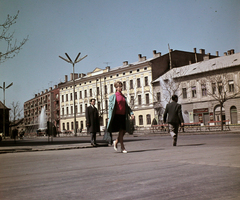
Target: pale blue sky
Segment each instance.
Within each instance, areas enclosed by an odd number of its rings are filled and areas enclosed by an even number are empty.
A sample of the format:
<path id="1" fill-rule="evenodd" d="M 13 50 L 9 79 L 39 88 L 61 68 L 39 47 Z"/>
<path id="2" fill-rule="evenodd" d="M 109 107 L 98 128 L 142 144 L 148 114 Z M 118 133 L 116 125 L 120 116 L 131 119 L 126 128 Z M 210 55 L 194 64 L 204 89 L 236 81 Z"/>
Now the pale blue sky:
<path id="1" fill-rule="evenodd" d="M 173 50 L 193 51 L 193 48 L 205 49 L 207 53 L 215 54 L 218 50 L 221 57 L 226 50 L 235 49 L 235 52 L 240 52 L 240 0 L 234 0 L 0 0 L 0 24 L 5 21 L 7 14 L 14 15 L 20 11 L 17 23 L 10 29 L 15 32 L 15 38 L 20 41 L 29 34 L 29 40 L 17 56 L 0 65 L 0 85 L 14 83 L 12 87 L 6 90 L 6 105 L 10 106 L 11 102 L 19 101 L 22 106 L 24 102 L 34 97 L 34 94 L 42 91 L 64 80 L 64 75 L 69 75 L 72 71 L 72 65 L 60 59 L 59 55 L 64 56 L 65 51 L 74 59 L 80 51 L 82 56 L 87 55 L 89 56 L 76 65 L 75 72 L 80 73 L 87 73 L 97 68 L 105 68 L 107 61 L 112 68 L 121 66 L 123 61 L 134 62 L 138 60 L 138 54 L 152 58 L 152 50 L 166 54 L 168 51 L 168 42 Z M 0 100 L 3 101 L 3 93 L 0 89 Z M 0 45 L 0 51 L 4 50 Z"/>

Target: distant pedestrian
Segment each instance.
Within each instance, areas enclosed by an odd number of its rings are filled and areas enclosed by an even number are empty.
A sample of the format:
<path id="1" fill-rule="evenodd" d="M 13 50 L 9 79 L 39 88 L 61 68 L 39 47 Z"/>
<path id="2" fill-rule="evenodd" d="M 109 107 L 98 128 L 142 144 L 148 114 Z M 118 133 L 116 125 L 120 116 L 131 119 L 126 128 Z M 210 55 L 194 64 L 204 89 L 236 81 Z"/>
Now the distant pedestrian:
<path id="1" fill-rule="evenodd" d="M 12 136 L 14 140 L 14 143 L 16 143 L 16 138 L 18 135 L 18 131 L 15 127 L 12 131 Z"/>
<path id="2" fill-rule="evenodd" d="M 89 132 L 91 136 L 91 145 L 93 146 L 97 146 L 96 139 L 96 133 L 101 131 L 100 130 L 99 116 L 97 108 L 95 106 L 95 99 L 91 99 L 90 102 L 91 104 L 87 109 L 85 113 L 86 120 L 87 126 L 87 132 Z"/>
<path id="3" fill-rule="evenodd" d="M 175 146 L 177 145 L 178 131 L 180 124 L 183 128 L 184 122 L 184 120 L 183 119 L 181 105 L 177 103 L 178 101 L 178 97 L 177 95 L 173 95 L 172 98 L 172 102 L 168 104 L 167 105 L 164 114 L 164 123 L 166 123 L 167 116 L 168 114 L 168 119 L 169 129 L 170 133 L 173 138 L 173 146 Z"/>
<path id="4" fill-rule="evenodd" d="M 116 93 L 109 97 L 109 113 L 108 118 L 109 118 L 107 127 L 107 131 L 110 133 L 115 132 L 119 132 L 118 137 L 113 143 L 115 151 L 117 151 L 117 144 L 120 143 L 121 145 L 121 152 L 123 153 L 127 153 L 127 151 L 123 143 L 123 138 L 126 132 L 130 133 L 131 132 L 130 125 L 130 115 L 132 119 L 134 119 L 134 115 L 132 111 L 127 102 L 127 101 L 126 97 L 122 94 L 122 82 L 118 81 L 114 83 L 114 87 L 116 88 Z"/>

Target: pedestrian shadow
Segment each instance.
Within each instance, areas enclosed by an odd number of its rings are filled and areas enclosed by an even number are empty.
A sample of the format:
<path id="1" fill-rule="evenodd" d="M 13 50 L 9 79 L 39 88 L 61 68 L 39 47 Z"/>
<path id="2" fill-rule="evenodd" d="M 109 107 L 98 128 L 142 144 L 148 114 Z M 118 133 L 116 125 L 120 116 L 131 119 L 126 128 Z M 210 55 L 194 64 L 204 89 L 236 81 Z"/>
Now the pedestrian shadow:
<path id="1" fill-rule="evenodd" d="M 178 147 L 191 146 L 199 146 L 206 145 L 206 143 L 202 143 L 200 144 L 189 144 L 181 145 L 177 145 Z"/>
<path id="2" fill-rule="evenodd" d="M 140 150 L 128 151 L 128 153 L 136 153 L 145 152 L 152 151 L 165 150 L 162 148 L 160 149 L 150 149 Z"/>

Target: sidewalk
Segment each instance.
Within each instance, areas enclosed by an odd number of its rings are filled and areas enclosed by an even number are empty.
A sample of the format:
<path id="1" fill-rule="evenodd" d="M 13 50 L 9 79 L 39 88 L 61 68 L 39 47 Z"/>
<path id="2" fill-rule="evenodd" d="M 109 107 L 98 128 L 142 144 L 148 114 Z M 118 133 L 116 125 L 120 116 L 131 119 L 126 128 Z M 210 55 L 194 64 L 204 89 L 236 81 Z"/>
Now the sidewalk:
<path id="1" fill-rule="evenodd" d="M 103 136 L 97 135 L 97 143 L 100 144 L 96 147 L 93 147 L 90 143 L 90 136 L 80 136 L 76 137 L 72 136 L 66 137 L 54 137 L 51 141 L 51 138 L 45 137 L 36 137 L 20 139 L 17 139 L 16 142 L 12 139 L 7 138 L 2 140 L 0 143 L 0 154 L 11 153 L 24 152 L 45 151 L 62 150 L 75 149 L 92 148 L 107 147 L 108 143 L 103 140 Z M 210 131 L 202 132 L 198 131 L 192 132 L 180 132 L 179 135 L 197 135 L 202 134 L 200 135 L 215 134 L 240 134 L 240 130 L 234 130 L 230 131 L 225 131 L 221 132 L 217 131 Z M 130 138 L 134 139 L 134 138 L 143 136 L 146 137 L 153 137 L 157 135 L 160 136 L 169 136 L 169 134 L 165 132 L 153 133 L 149 133 L 149 131 L 137 131 L 132 135 L 126 134 L 125 138 Z M 112 135 L 115 140 L 117 133 Z"/>

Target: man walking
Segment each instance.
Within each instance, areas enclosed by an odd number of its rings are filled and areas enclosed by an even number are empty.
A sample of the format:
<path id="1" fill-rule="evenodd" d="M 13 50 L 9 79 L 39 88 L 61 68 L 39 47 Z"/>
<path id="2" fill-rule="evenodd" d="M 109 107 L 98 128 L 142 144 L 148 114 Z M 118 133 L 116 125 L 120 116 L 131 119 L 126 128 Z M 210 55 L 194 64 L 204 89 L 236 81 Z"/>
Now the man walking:
<path id="1" fill-rule="evenodd" d="M 96 133 L 99 132 L 100 132 L 100 127 L 98 111 L 96 107 L 95 106 L 95 99 L 91 99 L 90 101 L 91 105 L 88 107 L 85 113 L 86 120 L 87 126 L 87 131 L 90 132 L 91 136 L 91 145 L 93 146 L 97 146 L 96 139 Z"/>
<path id="2" fill-rule="evenodd" d="M 183 119 L 181 105 L 177 103 L 178 101 L 178 97 L 177 95 L 173 95 L 172 98 L 172 102 L 168 104 L 167 105 L 164 114 L 164 118 L 163 116 L 164 123 L 166 123 L 166 119 L 168 114 L 168 119 L 169 129 L 170 133 L 173 138 L 173 146 L 176 146 L 177 144 L 178 133 L 179 125 L 181 124 L 182 128 L 184 124 L 184 120 Z"/>

